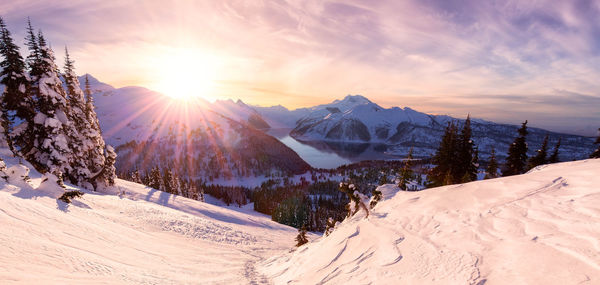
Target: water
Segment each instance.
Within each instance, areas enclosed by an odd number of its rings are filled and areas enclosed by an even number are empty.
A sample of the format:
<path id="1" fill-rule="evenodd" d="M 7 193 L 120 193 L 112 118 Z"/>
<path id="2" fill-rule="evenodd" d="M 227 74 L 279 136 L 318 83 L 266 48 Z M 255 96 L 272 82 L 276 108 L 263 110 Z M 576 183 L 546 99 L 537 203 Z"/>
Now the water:
<path id="1" fill-rule="evenodd" d="M 278 139 L 293 150 L 304 160 L 313 167 L 318 168 L 335 168 L 342 165 L 367 160 L 378 160 L 401 159 L 401 157 L 388 153 L 388 146 L 384 144 L 358 143 L 348 143 L 317 141 L 300 141 L 295 139 L 289 135 L 289 129 L 277 129 L 267 132 Z"/>

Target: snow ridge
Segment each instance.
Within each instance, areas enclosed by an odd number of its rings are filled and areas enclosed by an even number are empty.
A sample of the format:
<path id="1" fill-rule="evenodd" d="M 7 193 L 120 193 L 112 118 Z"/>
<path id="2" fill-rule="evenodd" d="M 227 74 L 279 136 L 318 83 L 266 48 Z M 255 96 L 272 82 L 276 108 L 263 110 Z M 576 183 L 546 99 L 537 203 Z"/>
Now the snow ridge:
<path id="1" fill-rule="evenodd" d="M 269 259 L 262 263 L 261 271 L 277 283 L 296 284 L 346 284 L 350 283 L 403 284 L 545 284 L 577 284 L 581 282 L 600 283 L 600 243 L 597 238 L 600 234 L 600 191 L 596 185 L 600 184 L 597 174 L 600 169 L 600 159 L 594 159 L 543 166 L 523 175 L 442 187 L 416 192 L 402 192 L 394 185 L 379 186 L 385 199 L 378 203 L 367 219 L 362 212 L 345 221 L 330 234 L 293 252 Z"/>

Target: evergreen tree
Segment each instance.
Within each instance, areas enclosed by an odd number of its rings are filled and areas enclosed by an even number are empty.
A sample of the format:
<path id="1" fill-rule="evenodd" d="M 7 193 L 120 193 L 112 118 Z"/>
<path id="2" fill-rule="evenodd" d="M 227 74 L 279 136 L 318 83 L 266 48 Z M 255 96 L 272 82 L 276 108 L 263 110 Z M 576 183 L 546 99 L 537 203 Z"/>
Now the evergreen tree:
<path id="1" fill-rule="evenodd" d="M 496 159 L 495 150 L 492 146 L 490 158 L 488 165 L 486 169 L 486 174 L 484 178 L 485 179 L 497 178 L 498 176 L 498 163 Z"/>
<path id="2" fill-rule="evenodd" d="M 175 185 L 173 185 L 173 175 L 169 167 L 165 167 L 167 168 L 164 168 L 163 173 L 162 180 L 163 178 L 163 184 L 162 184 L 164 188 L 160 190 L 162 190 L 168 193 L 175 194 Z"/>
<path id="3" fill-rule="evenodd" d="M 473 181 L 477 179 L 477 172 L 478 164 L 477 157 L 475 148 L 474 143 L 472 139 L 472 133 L 470 115 L 468 115 L 466 119 L 462 130 L 460 136 L 458 144 L 459 144 L 458 155 L 457 159 L 455 161 L 454 173 L 453 174 L 455 178 L 460 178 L 462 183 Z"/>
<path id="4" fill-rule="evenodd" d="M 66 47 L 65 48 L 64 78 L 67 89 L 67 103 L 69 112 L 68 115 L 71 125 L 67 128 L 70 145 L 73 154 L 70 158 L 69 164 L 71 165 L 72 171 L 67 174 L 72 183 L 80 185 L 89 180 L 92 174 L 88 167 L 88 154 L 91 149 L 99 147 L 90 137 L 92 130 L 85 113 L 86 104 L 83 92 L 80 87 L 79 81 L 74 70 L 74 61 L 72 61 Z"/>
<path id="5" fill-rule="evenodd" d="M 68 144 L 68 138 L 67 134 L 70 122 L 67 115 L 68 113 L 66 99 L 66 95 L 62 87 L 62 83 L 59 79 L 52 49 L 47 46 L 42 33 L 40 31 L 37 37 L 37 46 L 39 50 L 40 58 L 31 69 L 39 70 L 40 74 L 37 78 L 37 83 L 34 87 L 35 93 L 37 97 L 36 105 L 38 113 L 34 116 L 32 133 L 34 134 L 33 139 L 33 149 L 26 154 L 26 159 L 39 171 L 43 173 L 49 172 L 61 178 L 63 173 L 70 171 L 69 160 L 72 154 Z"/>
<path id="6" fill-rule="evenodd" d="M 306 226 L 304 225 L 299 229 L 298 230 L 298 234 L 296 238 L 295 239 L 297 243 L 296 242 L 296 247 L 299 247 L 307 243 L 308 243 L 308 239 L 306 237 Z"/>
<path id="7" fill-rule="evenodd" d="M 546 135 L 540 148 L 540 149 L 536 150 L 536 155 L 530 158 L 529 161 L 528 168 L 531 169 L 537 166 L 545 164 L 548 162 L 547 157 L 548 135 Z"/>
<path id="8" fill-rule="evenodd" d="M 590 155 L 590 158 L 600 158 L 600 133 L 599 135 L 594 144 L 598 144 L 599 145 L 597 149 Z M 600 128 L 597 130 L 600 132 Z"/>
<path id="9" fill-rule="evenodd" d="M 381 185 L 388 184 L 388 182 L 387 173 L 383 173 L 379 180 L 378 184 Z"/>
<path id="10" fill-rule="evenodd" d="M 38 43 L 38 39 L 35 34 L 33 27 L 32 27 L 30 19 L 28 17 L 27 24 L 26 41 L 26 45 L 30 53 L 29 54 L 26 59 L 27 66 L 29 67 L 29 72 L 33 84 L 33 88 L 37 88 L 39 77 L 42 73 L 41 68 L 41 55 L 40 48 Z"/>
<path id="11" fill-rule="evenodd" d="M 136 168 L 131 174 L 130 180 L 133 182 L 141 184 L 143 183 L 141 177 L 141 176 L 138 169 Z"/>
<path id="12" fill-rule="evenodd" d="M 401 170 L 400 175 L 400 179 L 398 185 L 398 187 L 402 190 L 409 190 L 407 184 L 413 179 L 412 162 L 413 157 L 412 152 L 413 154 L 413 148 L 411 147 L 408 154 L 403 167 Z"/>
<path id="13" fill-rule="evenodd" d="M 375 188 L 372 192 L 371 200 L 370 201 L 369 206 L 372 210 L 376 205 L 382 198 L 382 192 L 376 189 Z"/>
<path id="14" fill-rule="evenodd" d="M 105 145 L 105 163 L 103 167 L 101 178 L 101 182 L 106 186 L 113 186 L 115 181 L 116 175 L 116 170 L 114 164 L 115 164 L 117 155 L 113 147 L 109 145 Z"/>
<path id="15" fill-rule="evenodd" d="M 335 228 L 335 223 L 336 223 L 334 219 L 330 217 L 327 219 L 326 226 L 324 233 L 325 236 L 329 236 L 333 231 Z"/>
<path id="16" fill-rule="evenodd" d="M 559 150 L 561 143 L 561 139 L 560 136 L 554 148 L 551 156 L 549 157 L 548 162 L 551 163 L 555 163 L 559 162 Z"/>
<path id="17" fill-rule="evenodd" d="M 26 65 L 19 51 L 19 47 L 14 42 L 2 18 L 0 16 L 0 55 L 4 58 L 0 63 L 0 84 L 4 85 L 4 89 L 0 101 L 0 118 L 4 133 L 4 136 L 11 151 L 16 155 L 23 153 L 27 153 L 32 147 L 31 128 L 35 111 L 32 99 L 29 93 L 29 83 L 28 76 L 25 69 Z"/>
<path id="18" fill-rule="evenodd" d="M 202 202 L 205 202 L 205 195 L 204 188 L 201 188 L 200 191 L 199 199 L 198 200 Z M 192 189 L 195 190 L 196 188 L 194 185 Z"/>
<path id="19" fill-rule="evenodd" d="M 150 172 L 149 176 L 149 180 L 147 185 L 152 188 L 159 190 L 162 188 L 162 179 L 160 171 L 156 165 Z"/>
<path id="20" fill-rule="evenodd" d="M 89 149 L 87 153 L 87 168 L 93 173 L 101 172 L 106 162 L 104 152 L 105 146 L 105 142 L 102 137 L 98 119 L 94 107 L 94 102 L 87 74 L 85 75 L 85 87 L 84 91 L 86 104 L 85 109 L 85 113 L 86 119 L 90 127 L 86 133 L 91 143 L 95 145 L 95 147 Z"/>
<path id="21" fill-rule="evenodd" d="M 515 140 L 509 147 L 508 156 L 506 160 L 506 163 L 502 172 L 502 176 L 508 176 L 520 174 L 524 173 L 527 165 L 527 151 L 528 149 L 526 141 L 526 137 L 528 133 L 527 128 L 527 119 L 518 130 L 519 135 Z"/>
<path id="22" fill-rule="evenodd" d="M 428 177 L 431 182 L 429 186 L 433 187 L 451 184 L 455 182 L 453 174 L 456 170 L 455 160 L 457 155 L 457 148 L 459 141 L 457 137 L 457 125 L 453 122 L 449 122 L 445 129 L 445 132 L 437 151 L 432 160 L 436 166 L 431 170 Z"/>

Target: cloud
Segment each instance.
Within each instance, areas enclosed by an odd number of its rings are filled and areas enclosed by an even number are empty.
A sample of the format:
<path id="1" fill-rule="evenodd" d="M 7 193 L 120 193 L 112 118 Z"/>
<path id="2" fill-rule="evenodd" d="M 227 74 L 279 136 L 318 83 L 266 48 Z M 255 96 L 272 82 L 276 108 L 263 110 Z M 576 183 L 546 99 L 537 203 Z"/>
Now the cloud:
<path id="1" fill-rule="evenodd" d="M 600 124 L 600 115 L 589 108 L 600 94 L 600 20 L 600 5 L 598 1 L 531 1 L 427 0 L 417 1 L 301 0 L 213 1 L 92 1 L 6 1 L 0 5 L 0 11 L 18 40 L 24 38 L 25 17 L 30 16 L 37 27 L 42 27 L 51 43 L 58 48 L 67 43 L 79 69 L 118 86 L 130 84 L 148 85 L 153 71 L 147 64 L 149 59 L 171 49 L 186 47 L 223 57 L 220 82 L 245 82 L 225 87 L 212 97 L 238 96 L 254 104 L 278 104 L 280 99 L 290 107 L 308 106 L 327 102 L 350 93 L 361 93 L 388 106 L 430 102 L 432 110 L 449 113 L 480 112 L 490 119 L 501 118 L 505 112 L 488 104 L 510 108 L 553 110 L 555 116 L 578 126 Z M 282 95 L 272 100 L 258 89 L 273 90 Z M 543 111 L 531 111 L 539 116 L 563 125 L 559 119 L 546 118 Z M 553 109 L 552 104 L 560 105 L 561 111 Z M 448 102 L 441 106 L 435 102 Z"/>

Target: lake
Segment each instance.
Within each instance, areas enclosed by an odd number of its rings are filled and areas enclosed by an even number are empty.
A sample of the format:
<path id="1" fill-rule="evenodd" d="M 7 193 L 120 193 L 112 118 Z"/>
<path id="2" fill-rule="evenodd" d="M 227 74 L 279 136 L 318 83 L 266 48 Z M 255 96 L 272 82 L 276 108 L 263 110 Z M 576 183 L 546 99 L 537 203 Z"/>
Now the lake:
<path id="1" fill-rule="evenodd" d="M 313 167 L 318 168 L 335 168 L 342 165 L 367 160 L 379 160 L 402 159 L 403 157 L 388 153 L 388 146 L 384 144 L 360 143 L 347 143 L 323 141 L 303 141 L 297 140 L 289 135 L 290 129 L 277 129 L 267 132 L 276 138 L 296 152 L 299 156 Z"/>

